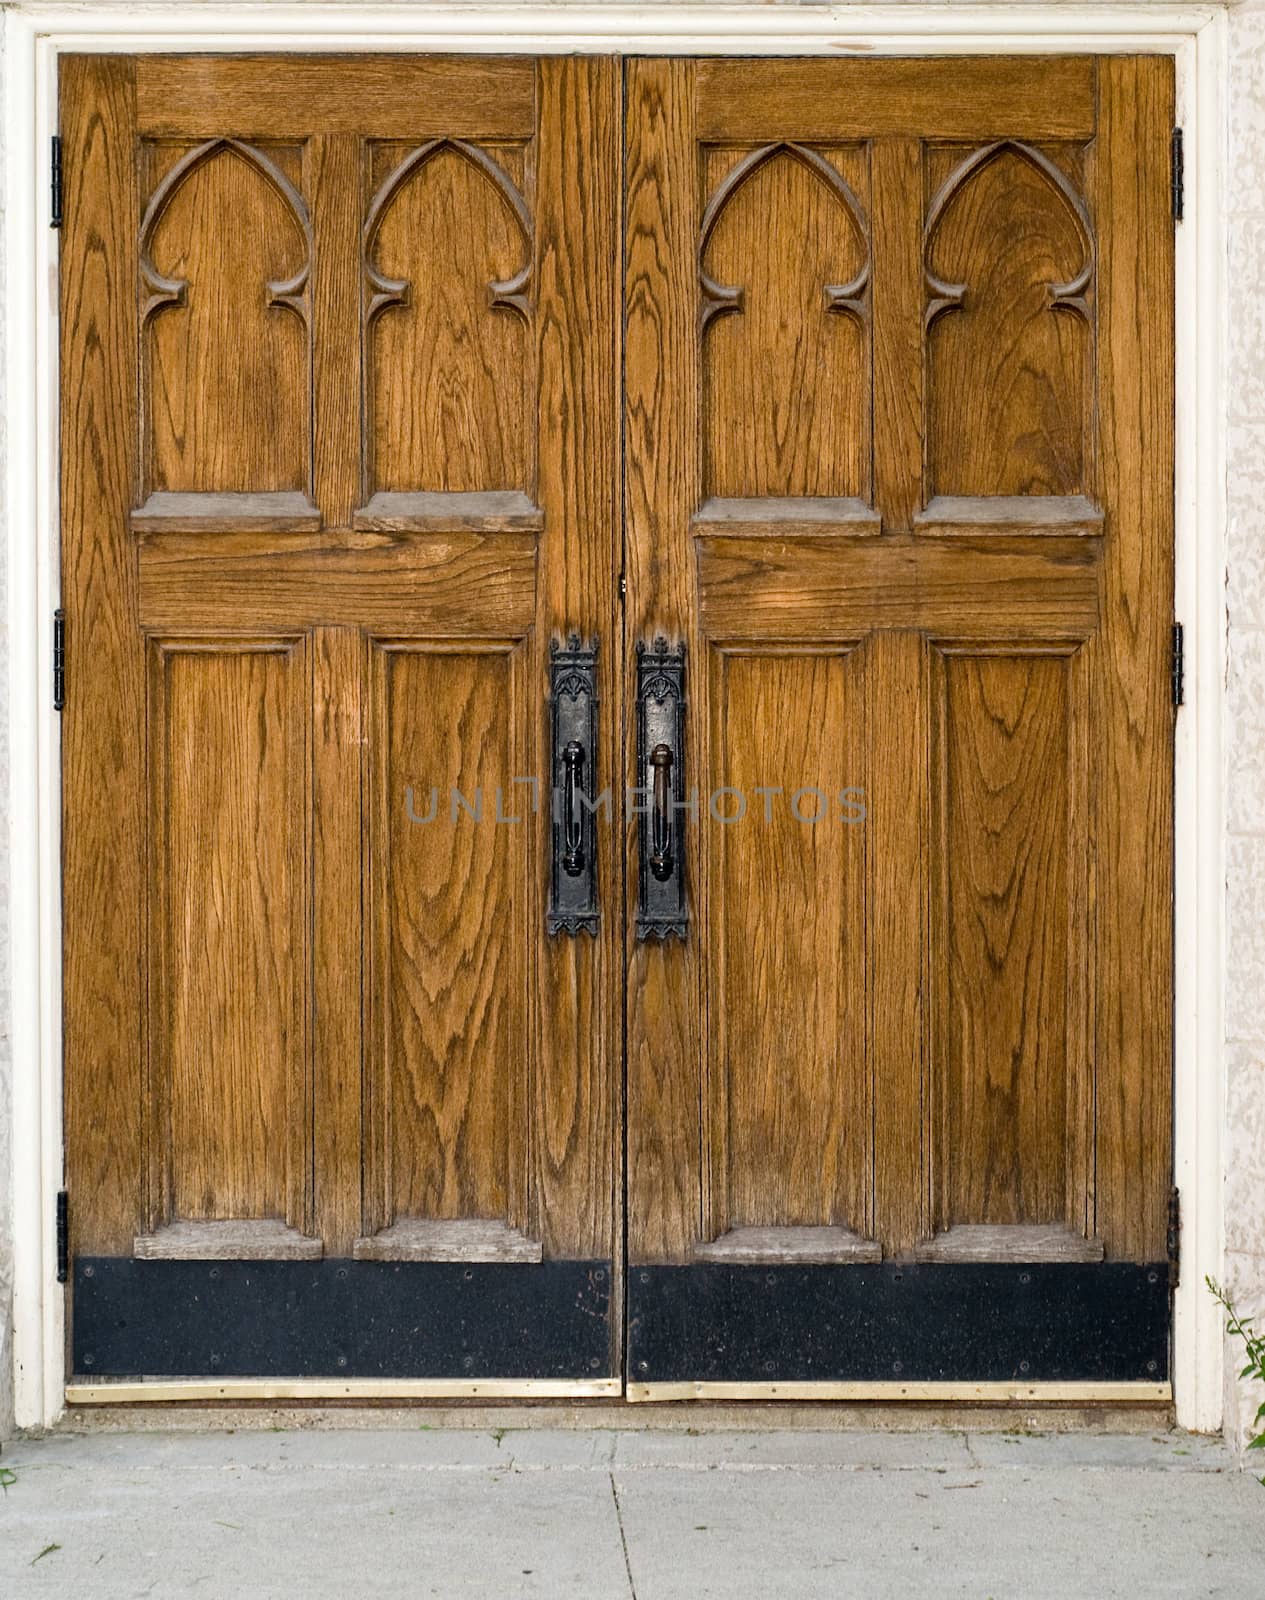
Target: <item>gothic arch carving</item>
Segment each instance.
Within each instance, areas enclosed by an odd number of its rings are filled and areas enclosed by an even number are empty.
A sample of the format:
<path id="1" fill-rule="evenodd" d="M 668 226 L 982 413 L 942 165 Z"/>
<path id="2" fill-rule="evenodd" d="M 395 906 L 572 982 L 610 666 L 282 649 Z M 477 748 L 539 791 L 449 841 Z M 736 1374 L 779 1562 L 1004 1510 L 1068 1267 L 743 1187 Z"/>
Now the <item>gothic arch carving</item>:
<path id="1" fill-rule="evenodd" d="M 372 199 L 363 228 L 363 262 L 372 292 L 366 313 L 366 325 L 385 307 L 407 303 L 410 289 L 409 280 L 388 278 L 375 265 L 371 256 L 379 228 L 398 192 L 427 164 L 442 153 L 451 152 L 465 160 L 495 188 L 516 221 L 524 242 L 526 257 L 523 267 L 509 278 L 488 283 L 489 307 L 513 310 L 527 322 L 530 317 L 529 281 L 531 274 L 532 221 L 524 196 L 505 170 L 494 159 L 476 145 L 456 138 L 437 138 L 418 147 L 388 175 Z"/>
<path id="2" fill-rule="evenodd" d="M 984 147 L 968 156 L 948 177 L 933 200 L 924 228 L 924 271 L 930 295 L 925 312 L 925 325 L 928 329 L 941 314 L 962 308 L 970 285 L 948 281 L 933 273 L 930 257 L 938 229 L 960 195 L 984 169 L 1005 155 L 1012 155 L 1030 166 L 1058 197 L 1075 224 L 1083 248 L 1083 264 L 1067 281 L 1051 283 L 1046 287 L 1050 309 L 1068 311 L 1090 322 L 1087 294 L 1093 274 L 1094 256 L 1092 227 L 1084 202 L 1072 186 L 1065 173 L 1041 151 L 1020 141 L 1002 140 Z"/>
<path id="3" fill-rule="evenodd" d="M 869 230 L 860 201 L 842 175 L 817 152 L 801 144 L 779 140 L 749 152 L 731 168 L 708 201 L 702 219 L 698 249 L 698 269 L 701 292 L 700 331 L 704 330 L 714 317 L 743 309 L 744 290 L 741 285 L 721 285 L 707 273 L 704 263 L 709 242 L 723 212 L 735 193 L 765 165 L 784 154 L 799 162 L 834 194 L 846 213 L 866 254 L 860 272 L 848 283 L 823 286 L 826 310 L 841 312 L 864 321 L 870 270 Z"/>
<path id="4" fill-rule="evenodd" d="M 292 309 L 306 325 L 308 318 L 307 292 L 312 260 L 312 227 L 306 203 L 287 177 L 265 153 L 246 142 L 230 138 L 215 138 L 182 156 L 159 184 L 148 202 L 139 233 L 139 260 L 142 279 L 148 293 L 141 310 L 142 327 L 163 307 L 186 304 L 188 281 L 161 274 L 152 257 L 153 241 L 159 222 L 186 181 L 194 172 L 222 153 L 229 152 L 255 171 L 277 193 L 291 214 L 304 242 L 305 258 L 299 270 L 289 279 L 268 281 L 268 304 Z"/>

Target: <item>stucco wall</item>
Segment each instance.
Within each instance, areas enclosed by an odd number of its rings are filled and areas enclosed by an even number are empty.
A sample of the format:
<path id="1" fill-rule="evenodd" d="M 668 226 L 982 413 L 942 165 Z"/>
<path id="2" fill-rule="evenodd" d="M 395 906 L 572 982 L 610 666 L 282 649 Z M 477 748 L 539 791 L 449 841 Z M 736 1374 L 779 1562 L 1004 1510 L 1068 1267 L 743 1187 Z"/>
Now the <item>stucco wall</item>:
<path id="1" fill-rule="evenodd" d="M 1227 885 L 1225 1279 L 1242 1310 L 1265 1314 L 1265 5 L 1254 3 L 1233 9 L 1230 19 L 1229 150 L 1227 185 L 1229 273 L 1227 614 L 1229 655 L 1227 737 Z M 1237 1380 L 1243 1356 L 1240 1347 L 1227 1349 L 1227 1433 L 1240 1441 L 1265 1391 L 1251 1392 Z"/>
<path id="2" fill-rule="evenodd" d="M 1259 0 L 1231 10 L 1229 210 L 1228 474 L 1229 502 L 1227 604 L 1229 639 L 1227 762 L 1227 871 L 1226 1072 L 1227 1080 L 1225 1280 L 1243 1309 L 1265 1315 L 1265 3 Z M 9 1431 L 12 1416 L 11 993 L 9 958 L 9 857 L 0 850 L 0 1438 Z M 1237 1380 L 1241 1352 L 1227 1349 L 1226 1432 L 1240 1442 L 1264 1393 L 1250 1394 Z M 0 798 L 8 793 L 8 654 L 0 603 Z M 8 535 L 5 502 L 0 496 L 0 542 Z M 0 413 L 0 465 L 4 460 L 5 417 Z M 6 569 L 0 562 L 0 601 Z M 0 259 L 0 296 L 5 267 Z"/>

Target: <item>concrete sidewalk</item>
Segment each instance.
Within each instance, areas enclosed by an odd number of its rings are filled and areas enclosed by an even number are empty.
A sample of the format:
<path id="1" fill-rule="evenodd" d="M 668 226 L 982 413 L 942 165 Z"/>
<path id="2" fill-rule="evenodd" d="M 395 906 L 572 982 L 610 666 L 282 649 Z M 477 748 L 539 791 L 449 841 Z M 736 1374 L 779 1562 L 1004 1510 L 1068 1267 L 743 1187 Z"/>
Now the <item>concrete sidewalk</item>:
<path id="1" fill-rule="evenodd" d="M 1233 1467 L 1221 1444 L 1175 1433 L 1150 1436 L 961 1434 L 444 1431 L 422 1430 L 95 1434 L 13 1441 L 0 1455 L 13 1477 L 0 1500 L 0 1595 L 5 1597 L 340 1596 L 540 1597 L 547 1600 L 812 1600 L 833 1597 L 1086 1597 L 1265 1596 L 1265 1487 Z"/>

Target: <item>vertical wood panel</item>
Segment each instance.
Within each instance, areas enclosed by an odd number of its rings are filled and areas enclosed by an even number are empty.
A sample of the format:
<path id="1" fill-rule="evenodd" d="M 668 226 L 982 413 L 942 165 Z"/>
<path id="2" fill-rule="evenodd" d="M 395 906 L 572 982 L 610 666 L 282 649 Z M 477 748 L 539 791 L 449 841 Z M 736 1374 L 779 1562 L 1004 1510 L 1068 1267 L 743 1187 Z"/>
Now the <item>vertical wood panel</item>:
<path id="1" fill-rule="evenodd" d="M 1171 1155 L 1172 1043 L 1172 710 L 1167 669 L 1173 587 L 1173 241 L 1167 201 L 1169 131 L 1173 123 L 1174 69 L 1170 59 L 1104 57 L 1099 64 L 1100 126 L 1095 162 L 1100 242 L 1100 415 L 1103 500 L 1109 511 L 1098 693 L 1098 927 L 1101 961 L 1097 1019 L 1097 1230 L 1115 1259 L 1163 1259 Z"/>
<path id="2" fill-rule="evenodd" d="M 923 392 L 922 317 L 924 286 L 922 263 L 923 182 L 922 143 L 915 139 L 882 138 L 871 144 L 874 350 L 874 420 L 873 439 L 875 498 L 886 532 L 906 532 L 923 501 Z"/>
<path id="3" fill-rule="evenodd" d="M 93 1202 L 73 1209 L 74 1250 L 128 1253 L 140 1218 L 143 995 L 141 960 L 144 773 L 136 754 L 144 749 L 142 646 L 134 631 L 135 569 L 126 517 L 137 482 L 136 230 L 134 63 L 126 58 L 67 56 L 60 61 L 61 127 L 67 185 L 60 265 L 62 594 L 71 660 L 91 665 L 92 677 L 109 692 L 91 693 L 91 677 L 68 702 L 62 724 L 65 1130 L 68 1173 Z"/>
<path id="4" fill-rule="evenodd" d="M 620 557 L 619 362 L 620 64 L 616 59 L 546 58 L 539 63 L 539 120 L 535 180 L 537 362 L 539 375 L 538 498 L 547 519 L 540 550 L 533 685 L 538 760 L 525 763 L 520 772 L 548 772 L 549 738 L 544 693 L 548 641 L 575 632 L 599 639 L 598 786 L 622 791 L 621 646 L 615 603 Z M 548 1254 L 603 1258 L 613 1254 L 617 1172 L 616 1116 L 622 1109 L 619 1051 L 623 980 L 618 812 L 599 813 L 596 835 L 601 922 L 598 938 L 546 937 L 544 926 L 551 820 L 547 797 L 536 820 L 537 868 L 532 872 L 531 933 L 542 953 L 537 1012 L 539 1074 L 532 1113 L 536 1185 L 543 1244 Z"/>
<path id="5" fill-rule="evenodd" d="M 523 1082 L 529 1070 L 524 1006 L 533 975 L 525 965 L 523 933 L 523 827 L 495 823 L 495 793 L 513 767 L 515 724 L 522 714 L 521 664 L 506 644 L 446 646 L 419 642 L 380 643 L 372 654 L 370 909 L 372 953 L 370 1063 L 380 1163 L 367 1179 L 369 1213 L 380 1228 L 402 1218 L 501 1218 L 521 1227 Z"/>
<path id="6" fill-rule="evenodd" d="M 1068 996 L 1071 963 L 1084 957 L 1069 947 L 1070 847 L 1082 852 L 1085 817 L 1072 815 L 1071 708 L 1066 657 L 972 653 L 937 656 L 937 862 L 942 918 L 935 930 L 937 1003 L 944 1008 L 935 1071 L 937 1116 L 937 1223 L 1018 1224 L 1064 1220 L 1067 1194 L 1069 1073 Z"/>
<path id="7" fill-rule="evenodd" d="M 361 265 L 360 234 L 363 206 L 363 155 L 358 138 L 348 133 L 313 137 L 306 151 L 314 243 L 313 282 L 313 497 L 327 526 L 349 527 L 353 509 L 362 500 L 361 349 Z"/>
<path id="8" fill-rule="evenodd" d="M 149 861 L 149 1117 L 158 1156 L 150 1199 L 151 1227 L 173 1220 L 280 1218 L 307 1232 L 309 1179 L 307 991 L 308 927 L 306 808 L 308 685 L 305 647 L 292 641 L 164 641 L 152 644 L 148 720 L 151 790 Z"/>
<path id="9" fill-rule="evenodd" d="M 312 642 L 312 1028 L 314 1227 L 329 1255 L 348 1255 L 361 1230 L 362 1092 L 362 766 L 364 642 L 357 629 L 316 629 Z"/>
<path id="10" fill-rule="evenodd" d="M 869 1218 L 871 1122 L 865 1046 L 865 823 L 844 821 L 843 790 L 863 785 L 865 683 L 858 653 L 768 653 L 713 656 L 716 782 L 738 792 L 718 796 L 709 822 L 714 1036 L 707 1042 L 712 1064 L 707 1138 L 712 1176 L 707 1237 L 739 1226 L 842 1226 L 864 1234 Z"/>
<path id="11" fill-rule="evenodd" d="M 927 1185 L 929 1181 L 929 1108 L 925 1091 L 928 966 L 928 689 L 927 647 L 920 634 L 878 631 L 864 643 L 867 690 L 868 989 L 870 1066 L 874 1111 L 874 1233 L 888 1256 L 907 1250 L 927 1231 Z"/>
<path id="12" fill-rule="evenodd" d="M 687 697 L 699 665 L 688 520 L 698 502 L 700 439 L 698 394 L 696 253 L 700 218 L 693 107 L 694 62 L 640 58 L 626 64 L 625 323 L 625 500 L 627 579 L 626 647 L 660 632 L 688 642 Z M 707 933 L 697 914 L 705 899 L 697 826 L 687 828 L 687 868 L 692 920 L 687 942 L 635 943 L 632 933 L 636 876 L 635 828 L 628 829 L 628 1018 L 626 1032 L 628 1127 L 628 1247 L 631 1262 L 685 1259 L 701 1225 L 700 1128 L 700 1035 L 709 1025 L 700 1003 L 697 950 L 706 948 Z M 699 729 L 704 709 L 695 704 L 689 712 L 687 786 L 708 784 Z M 630 727 L 634 725 L 630 686 L 624 698 Z"/>

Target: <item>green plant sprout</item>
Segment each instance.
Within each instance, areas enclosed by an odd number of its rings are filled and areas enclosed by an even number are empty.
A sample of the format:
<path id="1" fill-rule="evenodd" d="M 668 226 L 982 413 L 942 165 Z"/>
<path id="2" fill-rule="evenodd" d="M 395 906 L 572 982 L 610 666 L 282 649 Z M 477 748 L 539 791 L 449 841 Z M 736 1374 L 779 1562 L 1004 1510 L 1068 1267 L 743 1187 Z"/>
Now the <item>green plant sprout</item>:
<path id="1" fill-rule="evenodd" d="M 1265 1382 L 1265 1334 L 1257 1332 L 1252 1319 L 1240 1316 L 1225 1290 L 1210 1277 L 1205 1280 L 1210 1291 L 1225 1311 L 1227 1318 L 1227 1329 L 1231 1335 L 1243 1339 L 1248 1359 L 1240 1373 L 1240 1378 Z M 1254 1425 L 1258 1430 L 1248 1443 L 1248 1448 L 1265 1449 L 1265 1403 L 1262 1403 L 1255 1414 Z"/>

